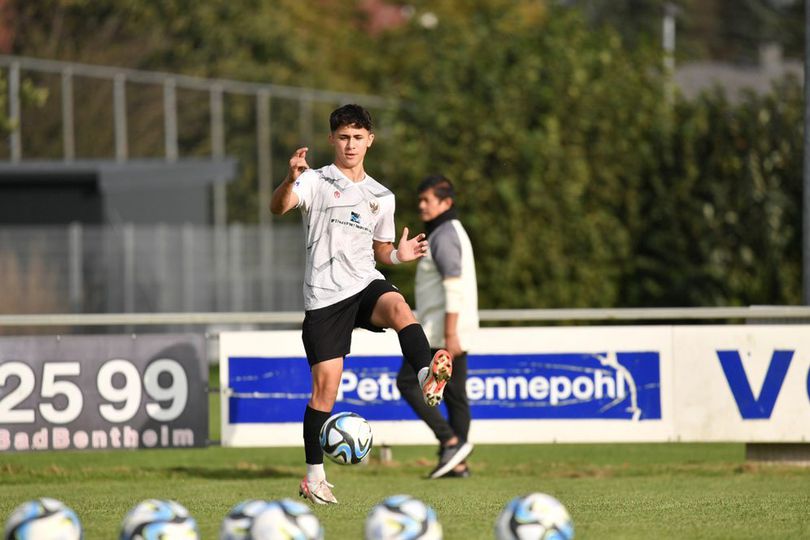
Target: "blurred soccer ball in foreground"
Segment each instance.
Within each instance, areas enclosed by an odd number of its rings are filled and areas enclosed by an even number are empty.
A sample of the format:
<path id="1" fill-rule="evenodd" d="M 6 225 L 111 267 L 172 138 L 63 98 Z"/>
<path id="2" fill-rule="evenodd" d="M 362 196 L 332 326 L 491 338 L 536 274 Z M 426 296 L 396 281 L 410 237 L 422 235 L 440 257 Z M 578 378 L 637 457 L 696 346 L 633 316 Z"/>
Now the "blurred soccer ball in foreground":
<path id="1" fill-rule="evenodd" d="M 365 540 L 442 540 L 442 527 L 433 508 L 423 502 L 408 495 L 395 495 L 387 498 L 372 508 L 366 519 L 365 526 Z"/>
<path id="2" fill-rule="evenodd" d="M 541 493 L 533 493 L 528 495 L 514 498 L 505 507 L 497 519 L 495 526 L 495 535 L 498 540 L 569 540 L 574 537 L 573 523 L 565 507 L 556 499 L 549 495 Z"/>
<path id="3" fill-rule="evenodd" d="M 6 523 L 3 536 L 3 540 L 79 540 L 83 538 L 83 531 L 79 520 L 75 512 L 58 500 L 47 498 L 41 498 L 23 503 L 12 512 Z"/>
<path id="4" fill-rule="evenodd" d="M 222 523 L 220 540 L 322 540 L 324 532 L 320 522 L 307 505 L 288 499 L 283 499 L 275 501 L 249 500 L 238 504 L 232 508 Z"/>
<path id="5" fill-rule="evenodd" d="M 195 540 L 199 538 L 196 521 L 192 518 L 186 508 L 174 501 L 153 499 L 143 501 L 130 510 L 123 520 L 121 533 L 118 540 L 150 540 L 154 539 L 167 540 Z"/>
<path id="6" fill-rule="evenodd" d="M 264 510 L 271 504 L 269 501 L 252 499 L 243 501 L 232 507 L 222 522 L 220 530 L 220 540 L 249 540 L 252 536 L 252 529 L 255 517 Z"/>
<path id="7" fill-rule="evenodd" d="M 252 540 L 285 540 L 289 539 L 304 540 L 321 540 L 324 536 L 324 532 L 318 519 L 307 505 L 290 499 L 282 499 L 277 501 L 273 501 L 270 506 L 255 517 L 252 529 L 253 533 Z"/>
<path id="8" fill-rule="evenodd" d="M 372 446 L 372 435 L 370 426 L 365 419 L 353 412 L 342 412 L 331 416 L 323 425 L 320 432 L 320 444 L 325 454 L 336 463 L 346 465 L 359 463 L 370 454 Z"/>

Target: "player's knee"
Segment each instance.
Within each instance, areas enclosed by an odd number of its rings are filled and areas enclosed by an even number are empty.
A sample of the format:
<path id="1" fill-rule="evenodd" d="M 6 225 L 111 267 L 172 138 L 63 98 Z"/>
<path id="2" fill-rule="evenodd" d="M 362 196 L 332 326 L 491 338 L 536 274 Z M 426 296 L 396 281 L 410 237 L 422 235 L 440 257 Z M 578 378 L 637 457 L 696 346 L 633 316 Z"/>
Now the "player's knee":
<path id="1" fill-rule="evenodd" d="M 317 410 L 331 410 L 337 398 L 338 387 L 330 384 L 317 384 L 312 387 L 311 401 Z"/>
<path id="2" fill-rule="evenodd" d="M 395 327 L 402 327 L 416 322 L 414 315 L 404 298 L 400 297 L 399 301 L 393 304 L 391 311 L 391 317 Z"/>

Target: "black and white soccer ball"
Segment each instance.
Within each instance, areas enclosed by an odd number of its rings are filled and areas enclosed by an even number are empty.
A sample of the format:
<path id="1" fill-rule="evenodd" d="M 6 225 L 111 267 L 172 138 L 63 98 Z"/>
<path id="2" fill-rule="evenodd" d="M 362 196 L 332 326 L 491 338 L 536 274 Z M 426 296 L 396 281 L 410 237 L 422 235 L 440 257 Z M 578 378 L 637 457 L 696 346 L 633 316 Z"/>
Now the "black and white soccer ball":
<path id="1" fill-rule="evenodd" d="M 275 500 L 277 501 L 253 500 L 243 501 L 232 508 L 223 521 L 220 534 L 220 540 L 274 540 L 278 539 L 311 540 L 323 540 L 324 532 L 318 519 L 307 505 L 288 499 Z"/>
<path id="2" fill-rule="evenodd" d="M 14 509 L 5 524 L 3 540 L 81 540 L 83 536 L 83 530 L 79 519 L 74 511 L 60 501 L 50 498 L 42 498 L 25 502 Z"/>
<path id="3" fill-rule="evenodd" d="M 555 497 L 542 493 L 533 493 L 514 498 L 504 508 L 497 519 L 495 526 L 495 535 L 498 540 L 569 540 L 574 538 L 574 528 L 572 520 L 566 508 Z"/>
<path id="4" fill-rule="evenodd" d="M 363 418 L 354 412 L 340 412 L 330 417 L 321 428 L 319 441 L 324 453 L 332 460 L 341 465 L 357 464 L 364 460 L 371 452 L 373 438 L 369 423 Z"/>
<path id="5" fill-rule="evenodd" d="M 441 540 L 443 536 L 441 525 L 434 509 L 420 500 L 407 495 L 394 495 L 388 497 L 370 510 L 365 522 L 365 540 Z"/>
<path id="6" fill-rule="evenodd" d="M 223 520 L 220 529 L 220 540 L 248 540 L 252 538 L 252 529 L 255 517 L 268 507 L 271 503 L 265 500 L 252 499 L 241 502 L 232 507 Z"/>
<path id="7" fill-rule="evenodd" d="M 154 539 L 169 540 L 198 540 L 199 535 L 196 521 L 184 506 L 174 501 L 169 500 L 149 499 L 141 502 L 131 509 L 125 517 L 122 524 L 119 540 L 150 540 Z"/>
<path id="8" fill-rule="evenodd" d="M 269 506 L 258 514 L 254 519 L 251 540 L 324 540 L 324 530 L 319 521 L 308 505 L 286 498 L 270 502 Z"/>

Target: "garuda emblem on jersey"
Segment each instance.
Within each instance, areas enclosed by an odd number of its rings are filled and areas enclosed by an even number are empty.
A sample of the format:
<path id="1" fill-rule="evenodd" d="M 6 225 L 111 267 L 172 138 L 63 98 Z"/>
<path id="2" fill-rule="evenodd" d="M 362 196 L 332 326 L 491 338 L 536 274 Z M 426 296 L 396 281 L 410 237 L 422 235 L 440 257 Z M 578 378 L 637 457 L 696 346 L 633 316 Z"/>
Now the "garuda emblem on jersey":
<path id="1" fill-rule="evenodd" d="M 380 207 L 379 203 L 375 201 L 369 201 L 369 206 L 372 213 L 374 215 L 378 214 Z"/>

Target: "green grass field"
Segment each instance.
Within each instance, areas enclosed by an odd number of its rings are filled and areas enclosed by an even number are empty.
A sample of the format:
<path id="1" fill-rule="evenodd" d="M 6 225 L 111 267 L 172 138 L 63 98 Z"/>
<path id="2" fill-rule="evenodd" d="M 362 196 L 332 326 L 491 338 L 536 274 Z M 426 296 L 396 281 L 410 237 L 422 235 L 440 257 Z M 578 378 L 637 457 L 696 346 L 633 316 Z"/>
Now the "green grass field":
<path id="1" fill-rule="evenodd" d="M 810 468 L 746 463 L 743 444 L 631 444 L 477 446 L 470 462 L 474 475 L 468 479 L 424 480 L 436 459 L 435 447 L 394 447 L 392 464 L 380 464 L 376 452 L 368 465 L 344 467 L 327 463 L 328 474 L 340 502 L 339 506 L 314 508 L 325 528 L 327 539 L 360 539 L 367 510 L 390 494 L 407 493 L 422 499 L 436 508 L 447 540 L 493 539 L 492 524 L 506 501 L 517 495 L 539 490 L 554 495 L 564 503 L 573 517 L 577 538 L 810 538 Z M 171 498 L 185 505 L 198 521 L 203 539 L 217 539 L 220 520 L 235 503 L 248 498 L 296 497 L 298 483 L 303 473 L 303 449 L 233 449 L 213 447 L 205 449 L 0 454 L 0 515 L 4 520 L 15 506 L 28 499 L 49 495 L 65 502 L 78 513 L 84 525 L 86 540 L 111 540 L 117 538 L 122 518 L 137 502 L 147 498 Z M 219 395 L 210 395 L 210 438 L 219 438 Z M 211 375 L 212 387 L 218 383 L 215 368 Z"/>
<path id="2" fill-rule="evenodd" d="M 325 527 L 327 539 L 361 539 L 364 517 L 371 506 L 389 494 L 408 493 L 429 502 L 437 511 L 447 539 L 492 539 L 492 523 L 505 502 L 515 495 L 539 490 L 558 497 L 571 512 L 579 538 L 810 538 L 810 469 L 745 463 L 742 444 L 615 444 L 611 445 L 544 445 L 478 446 L 470 461 L 474 476 L 468 479 L 423 480 L 435 457 L 433 447 L 394 447 L 392 464 L 373 463 L 352 467 L 326 466 L 340 505 L 314 509 Z M 0 514 L 6 517 L 17 504 L 34 497 L 49 496 L 61 499 L 76 510 L 82 520 L 88 540 L 116 538 L 122 517 L 136 502 L 150 497 L 175 499 L 187 507 L 198 520 L 202 538 L 217 539 L 219 522 L 231 506 L 246 498 L 277 498 L 295 495 L 303 470 L 301 449 L 211 449 L 181 450 L 7 454 L 0 456 Z"/>

